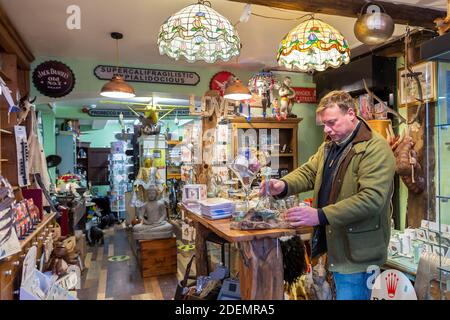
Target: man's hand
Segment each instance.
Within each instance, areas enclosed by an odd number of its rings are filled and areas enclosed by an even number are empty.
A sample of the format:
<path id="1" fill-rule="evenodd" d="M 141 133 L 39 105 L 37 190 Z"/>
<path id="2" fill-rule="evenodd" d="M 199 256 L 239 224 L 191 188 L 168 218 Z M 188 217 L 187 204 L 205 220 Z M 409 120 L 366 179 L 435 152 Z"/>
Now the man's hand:
<path id="1" fill-rule="evenodd" d="M 285 188 L 285 182 L 281 180 L 274 179 L 270 179 L 269 184 L 269 191 L 270 195 L 275 196 L 281 193 Z M 264 196 L 265 194 L 266 185 L 266 181 L 264 180 L 261 185 L 261 190 L 260 188 L 259 196 Z"/>
<path id="2" fill-rule="evenodd" d="M 290 222 L 292 226 L 296 227 L 301 226 L 315 226 L 320 224 L 318 213 L 317 209 L 307 206 L 297 206 L 299 207 L 294 207 L 288 210 L 286 216 L 286 220 Z"/>

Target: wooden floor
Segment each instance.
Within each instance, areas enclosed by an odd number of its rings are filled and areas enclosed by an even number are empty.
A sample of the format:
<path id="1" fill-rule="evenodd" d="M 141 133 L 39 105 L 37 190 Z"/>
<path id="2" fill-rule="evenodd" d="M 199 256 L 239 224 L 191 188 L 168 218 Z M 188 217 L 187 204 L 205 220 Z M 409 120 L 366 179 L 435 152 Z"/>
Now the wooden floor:
<path id="1" fill-rule="evenodd" d="M 132 251 L 129 240 L 130 232 L 122 225 L 117 225 L 107 230 L 104 230 L 104 245 L 98 245 L 95 247 L 88 247 L 88 252 L 85 261 L 86 268 L 83 272 L 81 289 L 77 291 L 78 299 L 83 300 L 168 300 L 173 299 L 178 279 L 183 277 L 188 262 L 194 250 L 186 251 L 178 250 L 177 258 L 178 260 L 178 271 L 177 275 L 172 275 L 146 278 L 142 278 L 139 269 L 136 258 Z M 109 257 L 115 256 L 124 255 L 129 256 L 129 260 L 123 261 L 108 261 Z M 193 274 L 195 274 L 195 268 L 193 263 Z"/>

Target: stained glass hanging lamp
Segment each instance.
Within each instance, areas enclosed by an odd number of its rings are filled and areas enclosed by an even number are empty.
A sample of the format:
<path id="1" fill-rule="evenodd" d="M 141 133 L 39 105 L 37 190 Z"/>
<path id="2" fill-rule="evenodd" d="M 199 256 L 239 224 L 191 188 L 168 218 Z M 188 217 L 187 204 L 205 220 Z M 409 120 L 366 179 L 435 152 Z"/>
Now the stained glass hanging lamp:
<path id="1" fill-rule="evenodd" d="M 160 28 L 157 44 L 161 55 L 166 55 L 176 60 L 183 56 L 189 62 L 193 62 L 203 60 L 209 63 L 213 63 L 220 59 L 226 61 L 240 54 L 241 44 L 238 34 L 231 22 L 211 8 L 210 2 L 201 0 L 198 0 L 198 3 L 187 6 L 167 19 Z"/>
<path id="2" fill-rule="evenodd" d="M 280 44 L 277 56 L 278 64 L 289 69 L 297 69 L 304 72 L 319 71 L 323 71 L 329 67 L 337 68 L 343 64 L 349 63 L 350 59 L 350 49 L 346 40 L 342 34 L 333 27 L 326 23 L 313 17 L 301 23 L 287 34 L 283 39 Z"/>

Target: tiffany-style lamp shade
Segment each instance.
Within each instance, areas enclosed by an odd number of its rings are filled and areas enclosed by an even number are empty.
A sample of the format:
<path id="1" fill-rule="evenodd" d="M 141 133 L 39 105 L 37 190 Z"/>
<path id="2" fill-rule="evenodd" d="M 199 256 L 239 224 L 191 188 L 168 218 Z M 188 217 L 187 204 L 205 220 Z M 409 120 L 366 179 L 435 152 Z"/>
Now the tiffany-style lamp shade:
<path id="1" fill-rule="evenodd" d="M 296 68 L 304 72 L 315 71 L 323 71 L 329 67 L 337 68 L 343 64 L 347 64 L 350 60 L 350 50 L 347 42 L 341 33 L 331 26 L 318 19 L 312 18 L 303 22 L 289 32 L 283 39 L 280 44 L 277 56 L 277 60 L 279 65 L 292 69 Z"/>
<path id="2" fill-rule="evenodd" d="M 165 54 L 172 58 L 177 60 L 182 56 L 189 62 L 193 62 L 203 60 L 209 63 L 213 63 L 220 59 L 224 61 L 228 61 L 233 57 L 239 55 L 241 46 L 240 39 L 233 25 L 224 17 L 210 7 L 209 2 L 205 1 L 199 1 L 198 3 L 187 6 L 167 19 L 160 28 L 158 39 L 159 50 L 161 55 Z"/>

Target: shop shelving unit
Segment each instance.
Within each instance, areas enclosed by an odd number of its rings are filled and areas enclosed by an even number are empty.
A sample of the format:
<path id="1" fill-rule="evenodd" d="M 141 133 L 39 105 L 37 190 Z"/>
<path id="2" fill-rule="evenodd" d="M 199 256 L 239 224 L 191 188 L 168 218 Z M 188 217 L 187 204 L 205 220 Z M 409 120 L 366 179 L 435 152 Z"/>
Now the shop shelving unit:
<path id="1" fill-rule="evenodd" d="M 279 120 L 268 118 L 254 118 L 249 122 L 243 117 L 230 119 L 230 123 L 232 134 L 232 153 L 233 159 L 237 154 L 239 148 L 245 145 L 246 141 L 245 137 L 248 137 L 247 142 L 251 146 L 257 146 L 258 150 L 262 148 L 268 148 L 272 157 L 272 167 L 274 177 L 280 178 L 298 167 L 298 145 L 297 141 L 298 127 L 303 118 L 289 118 L 285 120 Z M 285 152 L 282 151 L 284 145 L 286 145 Z"/>

